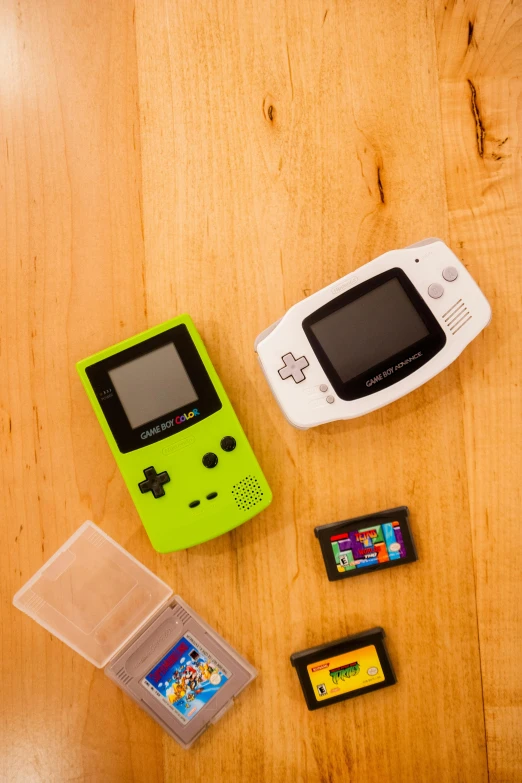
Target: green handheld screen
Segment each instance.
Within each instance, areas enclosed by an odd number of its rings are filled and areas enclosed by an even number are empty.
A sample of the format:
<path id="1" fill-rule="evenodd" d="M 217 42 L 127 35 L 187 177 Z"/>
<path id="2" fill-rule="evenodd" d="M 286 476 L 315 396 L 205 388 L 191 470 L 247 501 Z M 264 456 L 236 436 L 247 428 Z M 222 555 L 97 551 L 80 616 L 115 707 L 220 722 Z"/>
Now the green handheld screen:
<path id="1" fill-rule="evenodd" d="M 78 362 L 77 369 L 152 544 L 158 552 L 169 552 L 187 548 L 218 536 L 247 521 L 270 504 L 272 493 L 196 329 L 189 315 L 183 315 Z"/>

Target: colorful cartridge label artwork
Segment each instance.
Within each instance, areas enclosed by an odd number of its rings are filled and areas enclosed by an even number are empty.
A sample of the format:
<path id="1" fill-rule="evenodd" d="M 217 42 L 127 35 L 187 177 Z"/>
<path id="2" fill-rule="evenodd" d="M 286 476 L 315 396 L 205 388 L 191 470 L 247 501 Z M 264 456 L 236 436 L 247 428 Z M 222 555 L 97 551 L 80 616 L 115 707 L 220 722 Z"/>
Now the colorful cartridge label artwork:
<path id="1" fill-rule="evenodd" d="M 141 684 L 156 698 L 166 706 L 182 724 L 186 724 L 210 701 L 233 675 L 190 633 L 186 633 L 166 654 L 142 680 Z"/>
<path id="2" fill-rule="evenodd" d="M 406 550 L 399 522 L 395 521 L 330 536 L 331 544 L 338 572 L 343 572 L 389 562 L 395 560 L 399 560 L 406 557 Z"/>
<path id="3" fill-rule="evenodd" d="M 384 676 L 377 651 L 373 644 L 365 647 L 307 665 L 307 669 L 317 702 L 322 701 L 384 681 Z"/>

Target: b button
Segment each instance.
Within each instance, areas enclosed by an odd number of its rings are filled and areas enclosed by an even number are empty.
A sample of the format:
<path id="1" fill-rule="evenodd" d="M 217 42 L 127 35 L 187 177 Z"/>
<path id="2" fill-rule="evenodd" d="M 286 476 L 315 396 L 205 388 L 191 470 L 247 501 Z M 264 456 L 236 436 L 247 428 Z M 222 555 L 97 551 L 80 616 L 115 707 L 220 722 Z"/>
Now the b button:
<path id="1" fill-rule="evenodd" d="M 444 289 L 442 285 L 438 283 L 432 283 L 428 288 L 428 293 L 431 298 L 437 299 L 441 297 L 444 293 Z"/>
<path id="2" fill-rule="evenodd" d="M 203 456 L 202 461 L 203 465 L 207 468 L 214 468 L 218 463 L 218 456 L 212 452 L 208 452 Z"/>

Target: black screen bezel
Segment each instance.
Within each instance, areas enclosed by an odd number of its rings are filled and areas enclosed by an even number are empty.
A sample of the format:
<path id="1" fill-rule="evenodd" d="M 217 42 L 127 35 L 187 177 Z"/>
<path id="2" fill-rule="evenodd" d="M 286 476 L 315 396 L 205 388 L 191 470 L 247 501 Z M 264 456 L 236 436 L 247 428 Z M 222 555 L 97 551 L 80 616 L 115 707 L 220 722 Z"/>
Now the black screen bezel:
<path id="1" fill-rule="evenodd" d="M 121 453 L 127 453 L 150 445 L 180 432 L 196 424 L 219 410 L 222 406 L 221 401 L 195 345 L 185 324 L 179 324 L 166 331 L 156 335 L 86 367 L 86 373 L 117 445 Z M 197 400 L 179 408 L 174 409 L 134 429 L 132 428 L 108 373 L 115 368 L 169 344 L 173 344 L 192 383 L 197 395 Z M 161 425 L 168 422 L 196 408 L 200 414 L 177 424 L 161 429 Z M 141 435 L 156 427 L 160 428 L 158 433 L 149 434 L 144 439 Z"/>
<path id="2" fill-rule="evenodd" d="M 390 386 L 414 372 L 434 357 L 446 344 L 446 335 L 428 306 L 404 271 L 399 268 L 393 268 L 375 276 L 353 288 L 341 294 L 313 312 L 302 321 L 302 327 L 322 368 L 338 396 L 344 400 L 354 400 L 370 395 Z M 366 370 L 347 382 L 343 382 L 313 331 L 313 325 L 392 279 L 398 279 L 410 301 L 428 330 L 428 335 Z M 367 387 L 366 383 L 392 367 L 394 372 Z M 420 352 L 420 356 L 398 369 L 395 366 Z"/>

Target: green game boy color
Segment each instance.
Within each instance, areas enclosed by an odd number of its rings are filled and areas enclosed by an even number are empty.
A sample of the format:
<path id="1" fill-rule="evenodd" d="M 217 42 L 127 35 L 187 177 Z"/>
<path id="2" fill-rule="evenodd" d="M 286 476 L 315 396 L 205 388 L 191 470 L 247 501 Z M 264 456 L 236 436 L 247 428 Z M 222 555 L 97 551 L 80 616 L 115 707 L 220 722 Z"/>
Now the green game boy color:
<path id="1" fill-rule="evenodd" d="M 152 544 L 157 551 L 163 553 L 184 549 L 218 536 L 247 521 L 270 504 L 272 493 L 192 320 L 188 315 L 183 315 L 80 361 L 76 367 Z"/>

